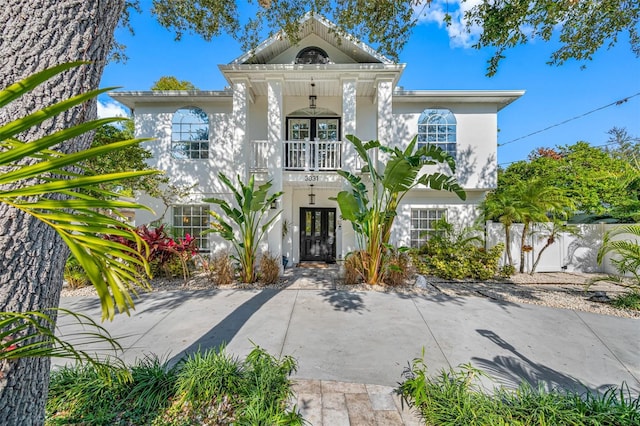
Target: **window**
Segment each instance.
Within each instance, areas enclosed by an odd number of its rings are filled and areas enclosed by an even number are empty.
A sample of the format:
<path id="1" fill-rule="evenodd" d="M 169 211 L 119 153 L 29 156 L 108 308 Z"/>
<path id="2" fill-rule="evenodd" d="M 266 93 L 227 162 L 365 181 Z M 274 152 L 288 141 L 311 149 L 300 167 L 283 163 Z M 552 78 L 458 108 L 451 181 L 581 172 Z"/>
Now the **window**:
<path id="1" fill-rule="evenodd" d="M 191 107 L 178 109 L 174 114 L 172 122 L 172 154 L 174 158 L 183 160 L 190 159 L 209 159 L 209 122 L 207 114 L 199 108 Z"/>
<path id="2" fill-rule="evenodd" d="M 446 109 L 428 109 L 423 111 L 418 122 L 418 146 L 434 146 L 439 147 L 455 158 L 456 154 L 456 130 L 457 125 L 455 117 L 452 112 Z"/>
<path id="3" fill-rule="evenodd" d="M 327 53 L 323 49 L 316 47 L 308 47 L 301 50 L 298 54 L 295 60 L 295 64 L 326 64 L 330 62 Z"/>
<path id="4" fill-rule="evenodd" d="M 188 234 L 196 239 L 198 248 L 202 251 L 209 252 L 208 235 L 202 236 L 201 233 L 205 230 L 209 229 L 209 205 L 177 205 L 173 207 L 173 223 L 174 233 L 176 237 L 184 238 Z"/>
<path id="5" fill-rule="evenodd" d="M 435 223 L 442 218 L 446 219 L 446 209 L 411 209 L 411 216 L 410 245 L 413 248 L 418 248 L 424 245 L 429 240 L 429 235 L 435 231 Z"/>

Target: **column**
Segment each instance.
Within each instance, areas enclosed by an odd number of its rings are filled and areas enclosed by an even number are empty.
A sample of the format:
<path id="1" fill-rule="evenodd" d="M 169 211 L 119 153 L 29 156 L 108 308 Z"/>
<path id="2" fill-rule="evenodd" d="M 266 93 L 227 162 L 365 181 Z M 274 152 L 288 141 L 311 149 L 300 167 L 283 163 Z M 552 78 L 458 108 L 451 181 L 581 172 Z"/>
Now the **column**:
<path id="1" fill-rule="evenodd" d="M 278 192 L 283 190 L 282 158 L 283 122 L 283 82 L 279 79 L 268 79 L 268 101 L 267 112 L 268 116 L 267 120 L 268 126 L 267 132 L 268 146 L 268 163 L 270 167 L 268 178 L 272 181 L 272 192 Z M 282 215 L 280 215 L 268 232 L 268 245 L 270 253 L 280 259 L 282 255 Z M 274 214 L 283 208 L 283 201 L 284 197 L 281 197 L 278 209 L 271 212 Z M 282 273 L 282 265 L 280 262 L 281 271 Z"/>
<path id="2" fill-rule="evenodd" d="M 247 155 L 248 149 L 248 143 L 246 140 L 246 130 L 248 123 L 248 99 L 247 95 L 248 87 L 248 82 L 245 80 L 233 81 L 233 102 L 232 111 L 233 133 L 232 150 L 230 159 L 232 159 L 229 170 L 225 170 L 225 174 L 234 180 L 236 175 L 239 173 L 243 181 L 247 181 L 250 156 Z"/>
<path id="3" fill-rule="evenodd" d="M 377 131 L 378 139 L 383 145 L 392 146 L 392 92 L 393 80 L 389 79 L 379 79 L 377 82 Z"/>
<path id="4" fill-rule="evenodd" d="M 358 156 L 350 142 L 347 141 L 346 135 L 357 135 L 356 122 L 356 108 L 357 104 L 356 99 L 356 78 L 346 77 L 342 79 L 343 96 L 342 101 L 342 126 L 343 132 L 342 139 L 343 143 L 342 156 L 342 168 L 356 174 L 359 165 L 361 166 Z M 337 233 L 336 249 L 338 260 L 344 259 L 344 257 L 347 253 L 356 249 L 355 244 L 355 234 L 352 226 L 348 221 L 340 220 L 337 223 L 341 223 L 341 228 Z M 351 186 L 343 178 L 342 190 L 351 191 Z"/>

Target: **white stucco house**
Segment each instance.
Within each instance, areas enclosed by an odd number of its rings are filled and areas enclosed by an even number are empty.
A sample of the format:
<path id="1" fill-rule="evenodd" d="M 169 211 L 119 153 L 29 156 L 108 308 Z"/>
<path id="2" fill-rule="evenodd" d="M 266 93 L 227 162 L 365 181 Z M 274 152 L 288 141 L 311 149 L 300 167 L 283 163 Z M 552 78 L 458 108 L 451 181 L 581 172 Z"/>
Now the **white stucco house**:
<path id="1" fill-rule="evenodd" d="M 453 194 L 425 189 L 416 189 L 406 196 L 398 212 L 392 238 L 397 245 L 420 245 L 435 219 L 445 216 L 451 222 L 468 225 L 477 217 L 477 207 L 487 192 L 497 185 L 497 120 L 499 111 L 523 95 L 524 91 L 463 91 L 405 90 L 398 84 L 406 65 L 392 62 L 365 44 L 351 37 L 336 38 L 331 22 L 308 13 L 303 19 L 301 39 L 295 46 L 279 33 L 219 69 L 228 82 L 228 87 L 218 91 L 148 91 L 111 93 L 112 97 L 133 109 L 137 136 L 156 138 L 145 145 L 153 152 L 152 166 L 165 171 L 173 184 L 185 187 L 195 185 L 188 195 L 171 206 L 164 206 L 162 201 L 142 195 L 141 202 L 155 209 L 155 215 L 145 211 L 137 212 L 135 220 L 137 225 L 151 222 L 166 210 L 164 219 L 176 232 L 197 235 L 209 226 L 208 211 L 214 207 L 201 201 L 210 197 L 229 197 L 217 176 L 220 171 L 233 178 L 239 174 L 246 180 L 251 173 L 259 180 L 273 180 L 273 191 L 283 191 L 284 195 L 273 213 L 283 210 L 265 242 L 265 249 L 276 255 L 286 255 L 293 264 L 302 261 L 330 261 L 342 258 L 355 248 L 356 240 L 350 223 L 342 221 L 337 204 L 329 199 L 348 186 L 335 171 L 341 169 L 358 171 L 358 158 L 344 136 L 353 134 L 364 140 L 379 139 L 383 144 L 405 146 L 416 134 L 420 144 L 436 144 L 453 155 L 457 163 L 456 177 L 468 194 L 464 202 Z M 223 242 L 211 234 L 198 240 L 202 250 L 215 252 Z M 282 228 L 284 221 L 288 232 L 283 237 Z"/>

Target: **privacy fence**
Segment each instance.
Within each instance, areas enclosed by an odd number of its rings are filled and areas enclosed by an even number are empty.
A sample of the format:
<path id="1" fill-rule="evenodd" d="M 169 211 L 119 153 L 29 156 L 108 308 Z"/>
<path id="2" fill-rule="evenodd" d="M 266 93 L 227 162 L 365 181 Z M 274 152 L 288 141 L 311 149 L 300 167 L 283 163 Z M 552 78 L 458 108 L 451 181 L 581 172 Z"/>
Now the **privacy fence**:
<path id="1" fill-rule="evenodd" d="M 556 236 L 554 243 L 544 251 L 536 268 L 536 272 L 579 272 L 611 274 L 617 273 L 607 256 L 601 266 L 597 261 L 597 256 L 606 232 L 624 225 L 612 224 L 583 224 L 575 225 L 576 235 L 569 233 L 561 233 Z M 526 245 L 532 247 L 530 251 L 525 252 L 525 272 L 529 272 L 540 252 L 547 242 L 549 224 L 538 223 L 533 226 L 533 232 L 526 240 Z M 488 248 L 505 241 L 503 225 L 499 223 L 487 222 L 486 227 L 486 243 Z M 519 269 L 520 255 L 520 242 L 523 228 L 523 224 L 514 224 L 511 228 L 511 240 L 510 244 L 514 265 Z M 620 234 L 613 240 L 628 240 L 640 243 L 635 236 L 628 234 Z M 502 260 L 503 264 L 507 263 L 505 254 Z"/>

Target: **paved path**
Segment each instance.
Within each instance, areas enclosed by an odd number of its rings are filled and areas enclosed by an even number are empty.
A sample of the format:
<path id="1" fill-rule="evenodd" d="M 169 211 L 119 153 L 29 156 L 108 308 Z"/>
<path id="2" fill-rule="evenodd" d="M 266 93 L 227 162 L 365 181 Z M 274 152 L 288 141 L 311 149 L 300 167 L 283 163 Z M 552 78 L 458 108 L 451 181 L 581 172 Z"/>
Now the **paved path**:
<path id="1" fill-rule="evenodd" d="M 131 318 L 123 314 L 104 326 L 123 344 L 125 361 L 132 361 L 148 353 L 155 353 L 175 361 L 185 353 L 226 343 L 229 352 L 243 356 L 256 344 L 275 354 L 293 355 L 299 363 L 297 378 L 298 406 L 313 425 L 375 425 L 416 424 L 416 418 L 399 409 L 399 401 L 391 395 L 409 361 L 420 356 L 424 347 L 426 362 L 432 372 L 470 362 L 490 374 L 496 381 L 490 385 L 514 386 L 523 380 L 536 384 L 540 381 L 547 386 L 599 391 L 625 381 L 634 393 L 640 393 L 640 321 L 574 311 L 493 301 L 485 298 L 436 295 L 410 296 L 392 293 L 335 291 L 333 283 L 334 268 L 315 270 L 299 268 L 288 272 L 291 285 L 285 290 L 215 290 L 159 292 L 142 295 Z M 62 298 L 62 307 L 100 318 L 99 302 L 95 297 Z M 63 318 L 60 325 L 63 333 L 72 331 Z"/>

